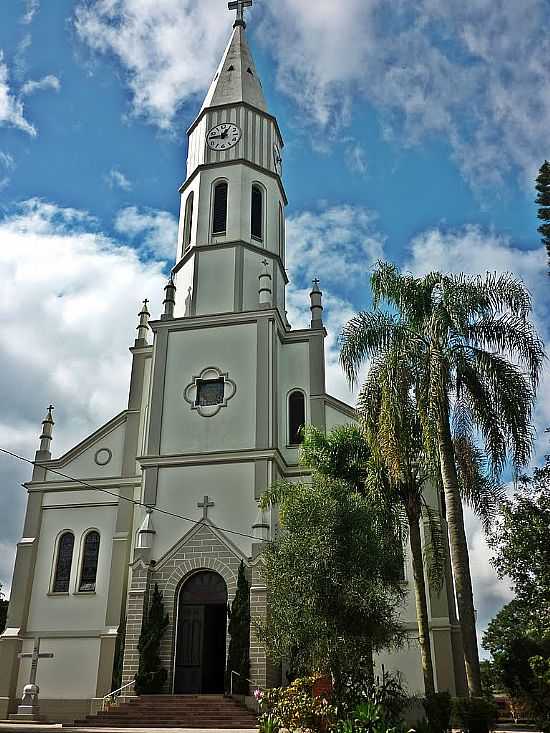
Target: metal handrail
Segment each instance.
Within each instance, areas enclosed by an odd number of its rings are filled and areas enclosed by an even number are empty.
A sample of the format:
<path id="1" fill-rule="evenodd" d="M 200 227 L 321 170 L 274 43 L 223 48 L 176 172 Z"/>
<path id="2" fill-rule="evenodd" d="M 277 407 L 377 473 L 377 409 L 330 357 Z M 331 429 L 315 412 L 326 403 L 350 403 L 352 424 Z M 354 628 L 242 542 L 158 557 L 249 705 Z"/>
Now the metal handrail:
<path id="1" fill-rule="evenodd" d="M 232 670 L 230 674 L 230 694 L 232 697 L 233 693 L 233 675 L 236 675 L 244 680 L 249 682 L 249 683 L 257 688 L 262 689 L 266 689 L 249 678 L 244 677 L 238 672 L 234 670 Z"/>
<path id="2" fill-rule="evenodd" d="M 120 693 L 125 690 L 135 685 L 135 680 L 131 682 L 110 693 L 102 698 L 102 711 L 105 710 L 106 703 L 110 700 L 116 700 L 117 697 L 120 697 Z"/>

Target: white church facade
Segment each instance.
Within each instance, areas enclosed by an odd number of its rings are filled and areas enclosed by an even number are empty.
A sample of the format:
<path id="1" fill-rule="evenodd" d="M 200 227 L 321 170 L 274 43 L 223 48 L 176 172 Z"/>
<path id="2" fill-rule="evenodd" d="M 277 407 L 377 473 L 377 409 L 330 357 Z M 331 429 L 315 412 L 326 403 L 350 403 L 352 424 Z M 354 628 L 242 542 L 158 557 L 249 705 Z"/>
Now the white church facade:
<path id="1" fill-rule="evenodd" d="M 32 651 L 36 638 L 53 657 L 39 662 L 38 675 L 42 712 L 52 720 L 72 721 L 89 713 L 95 701 L 110 693 L 117 636 L 122 622 L 126 627 L 122 685 L 131 683 L 139 665 L 137 645 L 147 601 L 156 583 L 162 592 L 170 624 L 162 642 L 161 659 L 168 673 L 167 694 L 223 692 L 227 639 L 225 604 L 234 598 L 239 564 L 243 561 L 251 584 L 251 614 L 266 615 L 266 592 L 261 573 L 261 547 L 279 531 L 276 512 L 259 512 L 258 501 L 272 481 L 300 476 L 298 428 L 306 422 L 327 430 L 354 420 L 354 409 L 326 393 L 322 296 L 316 281 L 310 296 L 311 324 L 308 329 L 293 330 L 286 318 L 285 211 L 287 200 L 282 178 L 283 139 L 276 119 L 269 113 L 245 35 L 241 2 L 230 42 L 199 114 L 189 131 L 187 178 L 181 189 L 181 213 L 175 265 L 165 292 L 164 311 L 158 320 L 151 320 L 145 302 L 132 351 L 132 369 L 127 408 L 60 458 L 51 458 L 52 412 L 46 416 L 31 482 L 27 483 L 28 501 L 24 527 L 18 547 L 6 630 L 0 638 L 0 720 L 14 712 L 29 675 L 29 660 L 18 655 Z M 450 572 L 444 589 L 428 598 L 437 687 L 454 693 L 463 689 L 462 653 Z M 411 691 L 423 691 L 411 570 L 407 563 L 408 593 L 402 619 L 411 632 L 412 644 L 380 661 L 402 672 Z M 262 687 L 280 683 L 280 669 L 269 661 L 252 629 L 250 678 Z"/>

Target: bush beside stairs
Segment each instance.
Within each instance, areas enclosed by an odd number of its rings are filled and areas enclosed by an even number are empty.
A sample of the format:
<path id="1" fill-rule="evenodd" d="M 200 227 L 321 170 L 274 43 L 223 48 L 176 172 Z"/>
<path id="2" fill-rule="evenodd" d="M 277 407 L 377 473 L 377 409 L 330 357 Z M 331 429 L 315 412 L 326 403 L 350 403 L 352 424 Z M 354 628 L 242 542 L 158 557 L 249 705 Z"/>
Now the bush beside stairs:
<path id="1" fill-rule="evenodd" d="M 219 695 L 143 695 L 131 699 L 127 702 L 94 715 L 87 716 L 85 720 L 75 721 L 75 726 L 99 728 L 195 728 L 218 729 L 255 729 L 258 725 L 256 715 L 232 699 Z"/>

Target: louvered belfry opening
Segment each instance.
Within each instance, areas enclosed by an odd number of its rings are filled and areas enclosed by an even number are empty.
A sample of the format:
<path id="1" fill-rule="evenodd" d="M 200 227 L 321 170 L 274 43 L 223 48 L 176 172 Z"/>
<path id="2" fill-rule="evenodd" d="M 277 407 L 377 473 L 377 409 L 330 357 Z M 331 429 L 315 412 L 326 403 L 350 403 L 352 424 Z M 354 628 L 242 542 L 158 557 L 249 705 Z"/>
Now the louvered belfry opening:
<path id="1" fill-rule="evenodd" d="M 223 181 L 216 184 L 214 192 L 213 223 L 212 234 L 223 234 L 226 232 L 227 224 L 227 213 L 228 191 L 228 183 Z"/>
<path id="2" fill-rule="evenodd" d="M 263 196 L 262 189 L 257 185 L 252 186 L 251 207 L 251 233 L 252 237 L 259 240 L 263 240 Z"/>

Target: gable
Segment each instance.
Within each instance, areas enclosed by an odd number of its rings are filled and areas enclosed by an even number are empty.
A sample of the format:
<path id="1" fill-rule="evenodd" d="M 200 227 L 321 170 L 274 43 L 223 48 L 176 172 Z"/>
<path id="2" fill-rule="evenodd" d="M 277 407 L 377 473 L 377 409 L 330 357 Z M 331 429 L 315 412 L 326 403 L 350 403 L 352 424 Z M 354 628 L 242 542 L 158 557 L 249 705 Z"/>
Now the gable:
<path id="1" fill-rule="evenodd" d="M 126 421 L 126 411 L 118 415 L 59 458 L 48 462 L 48 466 L 74 478 L 89 479 L 119 477 L 122 472 L 124 444 Z M 47 470 L 46 481 L 62 481 L 63 477 L 53 471 Z"/>

